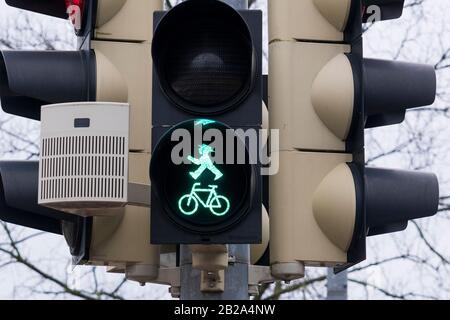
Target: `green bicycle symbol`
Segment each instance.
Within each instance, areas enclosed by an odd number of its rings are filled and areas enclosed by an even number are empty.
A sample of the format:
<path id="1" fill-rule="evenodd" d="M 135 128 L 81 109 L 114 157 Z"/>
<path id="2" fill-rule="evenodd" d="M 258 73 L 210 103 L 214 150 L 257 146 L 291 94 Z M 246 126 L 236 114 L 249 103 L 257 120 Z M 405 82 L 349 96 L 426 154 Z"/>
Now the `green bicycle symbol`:
<path id="1" fill-rule="evenodd" d="M 191 192 L 181 197 L 178 203 L 179 208 L 182 213 L 188 216 L 194 215 L 197 211 L 200 204 L 206 209 L 209 209 L 213 215 L 218 216 L 223 216 L 229 212 L 230 208 L 230 204 L 229 200 L 225 197 L 217 194 L 217 190 L 218 186 L 214 185 L 209 185 L 208 189 L 201 188 L 201 183 L 195 183 L 192 188 Z M 199 193 L 209 193 L 206 203 L 199 195 Z"/>

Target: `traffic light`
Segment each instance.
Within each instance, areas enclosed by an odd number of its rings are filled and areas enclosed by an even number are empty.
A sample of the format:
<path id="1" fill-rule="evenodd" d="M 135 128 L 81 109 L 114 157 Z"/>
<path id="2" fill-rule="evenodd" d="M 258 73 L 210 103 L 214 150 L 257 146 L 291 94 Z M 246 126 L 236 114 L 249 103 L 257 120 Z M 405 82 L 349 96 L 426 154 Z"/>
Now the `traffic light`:
<path id="1" fill-rule="evenodd" d="M 8 113 L 36 120 L 40 120 L 40 107 L 45 104 L 96 100 L 96 64 L 95 53 L 86 48 L 78 51 L 18 51 L 10 50 L 1 52 L 0 59 L 0 95 L 3 110 Z M 6 3 L 11 6 L 64 19 L 68 18 L 74 5 L 79 8 L 77 15 L 80 24 L 77 33 L 82 40 L 86 37 L 81 31 L 91 30 L 95 1 L 49 0 L 42 1 L 18 0 L 7 0 Z"/>
<path id="2" fill-rule="evenodd" d="M 159 247 L 150 245 L 150 209 L 135 199 L 136 194 L 140 195 L 149 188 L 148 166 L 150 161 L 151 141 L 151 94 L 152 72 L 151 47 L 153 24 L 152 12 L 163 8 L 160 0 L 99 0 L 95 1 L 77 0 L 51 0 L 45 1 L 7 0 L 7 4 L 14 7 L 69 20 L 73 23 L 78 40 L 78 51 L 2 51 L 0 57 L 0 96 L 3 110 L 11 114 L 41 121 L 41 107 L 44 106 L 41 127 L 46 134 L 41 137 L 41 154 L 40 169 L 36 168 L 40 189 L 37 182 L 33 187 L 34 199 L 30 198 L 29 214 L 40 214 L 39 209 L 51 217 L 68 217 L 59 228 L 64 235 L 71 249 L 75 264 L 87 263 L 97 265 L 126 265 L 127 277 L 141 279 L 146 271 L 149 278 L 153 278 L 159 265 Z M 108 175 L 113 168 L 120 169 L 121 178 Z M 106 129 L 114 125 L 109 117 L 121 125 L 111 129 Z M 87 193 L 81 193 L 70 183 L 74 183 Z M 105 197 L 97 190 L 111 192 Z M 38 196 L 40 204 L 52 209 L 37 206 Z M 102 162 L 94 165 L 95 158 Z M 48 223 L 41 219 L 41 225 Z"/>
<path id="3" fill-rule="evenodd" d="M 154 16 L 155 28 L 152 49 L 154 67 L 153 80 L 153 151 L 150 170 L 152 186 L 151 240 L 155 244 L 248 244 L 261 242 L 262 192 L 260 166 L 257 156 L 259 130 L 262 125 L 262 12 L 250 10 L 236 10 L 221 1 L 213 0 L 188 0 L 176 6 L 167 12 L 156 12 Z"/>
<path id="4" fill-rule="evenodd" d="M 51 16 L 66 19 L 69 17 L 67 12 L 69 5 L 73 2 L 85 2 L 83 1 L 73 1 L 67 0 L 69 1 L 53 0 L 42 0 L 38 2 L 34 1 L 26 0 L 4 0 L 10 6 L 30 11 Z"/>
<path id="5" fill-rule="evenodd" d="M 15 224 L 56 234 L 62 234 L 61 221 L 74 222 L 76 217 L 43 207 L 37 205 L 38 177 L 39 179 L 38 171 L 39 167 L 37 161 L 0 161 L 0 220 L 10 223 Z"/>
<path id="6" fill-rule="evenodd" d="M 280 158 L 280 171 L 270 179 L 270 210 L 271 220 L 270 257 L 273 276 L 288 280 L 304 276 L 304 266 L 332 266 L 338 271 L 365 260 L 366 254 L 365 241 L 368 236 L 404 230 L 409 220 L 431 216 L 437 212 L 439 193 L 437 177 L 432 174 L 365 167 L 364 129 L 400 123 L 404 120 L 407 109 L 433 104 L 436 92 L 436 77 L 433 67 L 402 62 L 364 59 L 362 52 L 362 23 L 371 19 L 368 10 L 376 12 L 379 19 L 389 19 L 401 16 L 404 1 L 349 0 L 337 1 L 304 0 L 269 1 L 270 31 L 269 102 L 271 128 L 280 130 L 280 150 L 272 150 L 272 157 Z"/>
<path id="7" fill-rule="evenodd" d="M 151 83 L 152 72 L 151 55 L 152 16 L 146 13 L 160 9 L 162 5 L 159 0 L 111 1 L 104 0 L 96 1 L 71 1 L 59 0 L 68 7 L 78 2 L 81 6 L 79 10 L 83 24 L 80 28 L 85 33 L 79 33 L 80 50 L 74 51 L 2 51 L 0 59 L 0 94 L 3 110 L 8 113 L 40 121 L 40 109 L 42 105 L 58 103 L 89 101 L 129 102 L 131 106 L 130 116 L 132 123 L 130 135 L 130 150 L 148 153 L 151 147 L 149 134 L 151 126 L 147 119 L 151 119 L 151 90 L 146 85 Z M 51 10 L 58 1 L 43 1 L 38 5 L 33 1 L 11 1 L 6 3 L 20 8 L 43 13 L 52 12 L 54 16 L 63 17 Z"/>

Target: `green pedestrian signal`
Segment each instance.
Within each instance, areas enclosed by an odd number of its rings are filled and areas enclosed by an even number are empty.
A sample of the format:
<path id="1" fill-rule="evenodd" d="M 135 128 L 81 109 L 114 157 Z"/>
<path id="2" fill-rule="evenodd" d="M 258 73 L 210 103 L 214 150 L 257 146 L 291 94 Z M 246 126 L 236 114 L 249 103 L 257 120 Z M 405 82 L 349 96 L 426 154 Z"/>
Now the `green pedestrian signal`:
<path id="1" fill-rule="evenodd" d="M 162 212 L 166 219 L 182 228 L 200 235 L 223 232 L 241 221 L 248 213 L 252 205 L 254 190 L 255 186 L 254 181 L 256 174 L 254 166 L 250 162 L 250 158 L 246 145 L 235 133 L 232 129 L 222 123 L 203 119 L 204 120 L 190 120 L 177 125 L 165 133 L 159 141 L 153 153 L 151 164 L 151 176 L 155 199 L 151 202 L 163 204 Z M 210 139 L 212 135 L 221 137 Z M 244 157 L 248 161 L 239 161 Z M 239 152 L 245 152 L 244 156 Z"/>
<path id="2" fill-rule="evenodd" d="M 212 160 L 210 154 L 215 151 L 213 148 L 207 145 L 203 144 L 204 145 L 199 146 L 199 154 L 202 156 L 198 159 L 188 155 L 188 160 L 195 164 L 201 166 L 195 171 L 189 174 L 196 180 L 201 176 L 206 169 L 212 172 L 215 176 L 215 180 L 219 180 L 223 175 L 221 171 L 217 169 Z"/>
<path id="3" fill-rule="evenodd" d="M 181 197 L 178 203 L 180 211 L 187 216 L 191 216 L 197 212 L 200 204 L 205 208 L 210 210 L 213 215 L 218 216 L 223 216 L 229 212 L 230 206 L 230 201 L 224 196 L 217 194 L 218 185 L 209 185 L 207 189 L 202 188 L 200 183 L 194 183 L 191 192 Z M 214 180 L 218 180 L 223 177 L 222 173 L 216 166 L 211 158 L 211 154 L 215 151 L 210 145 L 203 144 L 198 147 L 200 158 L 197 159 L 190 155 L 186 158 L 193 164 L 199 166 L 197 170 L 189 172 L 190 176 L 195 180 L 198 180 L 205 171 L 208 170 L 215 175 Z M 198 194 L 204 194 L 205 192 L 208 196 L 206 201 Z M 215 122 L 203 122 L 203 124 L 209 124 Z M 199 125 L 198 121 L 195 125 Z"/>
<path id="4" fill-rule="evenodd" d="M 153 67 L 152 84 L 152 156 L 150 172 L 151 178 L 151 227 L 150 240 L 152 244 L 250 244 L 261 243 L 262 233 L 262 193 L 263 183 L 260 156 L 264 151 L 261 131 L 263 122 L 263 84 L 262 68 L 263 54 L 262 45 L 263 25 L 262 12 L 255 10 L 237 10 L 222 1 L 210 0 L 186 0 L 167 11 L 154 12 L 154 36 L 151 42 Z M 228 143 L 234 139 L 234 147 Z M 181 143 L 182 138 L 189 143 Z M 198 130 L 201 134 L 196 136 Z"/>

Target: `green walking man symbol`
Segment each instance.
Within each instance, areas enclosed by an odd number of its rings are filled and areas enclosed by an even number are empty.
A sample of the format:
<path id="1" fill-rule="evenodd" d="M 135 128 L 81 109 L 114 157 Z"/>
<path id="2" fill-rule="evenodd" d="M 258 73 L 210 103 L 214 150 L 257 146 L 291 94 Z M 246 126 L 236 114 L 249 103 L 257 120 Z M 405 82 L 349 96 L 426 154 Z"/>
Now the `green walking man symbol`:
<path id="1" fill-rule="evenodd" d="M 195 171 L 189 174 L 196 180 L 202 175 L 205 170 L 210 170 L 215 176 L 215 181 L 219 180 L 223 175 L 217 168 L 214 164 L 209 155 L 215 150 L 210 146 L 204 144 L 199 147 L 199 151 L 200 157 L 201 158 L 197 159 L 189 155 L 187 159 L 196 165 L 199 165 L 199 168 Z"/>

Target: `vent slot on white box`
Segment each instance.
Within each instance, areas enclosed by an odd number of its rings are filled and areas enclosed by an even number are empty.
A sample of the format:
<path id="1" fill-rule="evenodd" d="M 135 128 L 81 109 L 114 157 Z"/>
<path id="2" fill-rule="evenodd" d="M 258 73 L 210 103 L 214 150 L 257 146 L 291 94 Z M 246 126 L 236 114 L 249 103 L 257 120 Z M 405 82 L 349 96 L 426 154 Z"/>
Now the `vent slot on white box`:
<path id="1" fill-rule="evenodd" d="M 42 144 L 41 200 L 76 198 L 96 198 L 100 199 L 107 198 L 124 198 L 126 151 L 125 137 L 97 136 L 66 137 L 50 138 L 43 139 Z"/>

